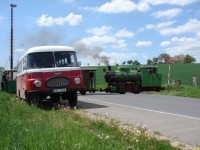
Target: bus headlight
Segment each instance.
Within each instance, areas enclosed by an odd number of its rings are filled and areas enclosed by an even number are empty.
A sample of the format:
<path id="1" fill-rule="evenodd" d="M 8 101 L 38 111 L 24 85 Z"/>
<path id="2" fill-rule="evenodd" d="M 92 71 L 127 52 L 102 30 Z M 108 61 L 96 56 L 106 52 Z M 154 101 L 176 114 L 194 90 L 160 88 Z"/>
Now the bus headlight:
<path id="1" fill-rule="evenodd" d="M 42 81 L 36 80 L 35 79 L 34 84 L 36 87 L 41 87 L 42 83 L 40 82 Z"/>
<path id="2" fill-rule="evenodd" d="M 81 81 L 80 78 L 75 78 L 74 81 L 76 84 L 80 84 Z"/>

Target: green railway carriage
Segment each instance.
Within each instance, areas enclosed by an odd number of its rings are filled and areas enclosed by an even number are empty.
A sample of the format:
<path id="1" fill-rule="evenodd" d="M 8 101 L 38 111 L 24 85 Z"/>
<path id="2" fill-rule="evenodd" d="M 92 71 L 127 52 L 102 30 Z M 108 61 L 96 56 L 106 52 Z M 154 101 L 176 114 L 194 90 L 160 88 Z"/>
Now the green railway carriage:
<path id="1" fill-rule="evenodd" d="M 1 70 L 0 73 L 1 83 L 0 90 L 3 91 L 10 93 L 16 93 L 16 76 L 17 70 L 15 69 L 9 69 L 7 70 Z M 4 73 L 6 73 L 6 77 L 7 81 L 6 84 L 4 81 L 3 83 L 2 77 Z M 11 76 L 13 76 L 13 79 L 11 79 Z"/>

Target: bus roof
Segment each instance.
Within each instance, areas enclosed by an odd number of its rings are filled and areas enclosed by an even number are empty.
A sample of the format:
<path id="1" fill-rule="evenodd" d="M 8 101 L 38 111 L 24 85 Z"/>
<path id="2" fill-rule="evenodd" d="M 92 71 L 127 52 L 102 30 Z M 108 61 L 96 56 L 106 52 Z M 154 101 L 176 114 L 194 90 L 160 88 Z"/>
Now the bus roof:
<path id="1" fill-rule="evenodd" d="M 40 46 L 36 47 L 33 47 L 27 50 L 25 54 L 21 57 L 19 61 L 26 55 L 30 53 L 43 52 L 47 52 L 62 51 L 75 51 L 72 47 L 66 46 Z"/>
<path id="2" fill-rule="evenodd" d="M 29 50 L 25 53 L 29 53 L 42 52 L 57 51 L 73 51 L 75 50 L 71 47 L 67 46 L 38 46 L 40 47 L 35 47 L 28 49 Z"/>

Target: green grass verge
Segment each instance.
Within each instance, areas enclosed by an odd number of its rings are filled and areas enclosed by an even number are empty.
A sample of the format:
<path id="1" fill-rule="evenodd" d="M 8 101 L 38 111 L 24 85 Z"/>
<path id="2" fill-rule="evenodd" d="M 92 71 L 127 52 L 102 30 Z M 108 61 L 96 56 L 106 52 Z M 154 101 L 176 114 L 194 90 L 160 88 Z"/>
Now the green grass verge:
<path id="1" fill-rule="evenodd" d="M 118 124 L 114 120 L 109 123 L 105 123 L 105 121 L 101 120 L 88 119 L 87 117 L 83 117 L 84 115 L 80 115 L 81 110 L 52 110 L 48 111 L 42 110 L 32 106 L 27 105 L 26 103 L 21 101 L 13 95 L 14 96 L 4 93 L 0 93 L 0 149 L 8 149 L 25 150 L 29 149 L 38 150 L 53 150 L 57 149 L 62 150 L 114 150 L 118 149 L 123 150 L 138 150 L 142 149 L 165 150 L 173 150 L 178 149 L 171 146 L 168 141 L 158 140 L 152 136 L 151 137 L 147 136 L 147 129 L 139 127 L 135 127 L 131 130 L 126 128 L 119 128 Z"/>
<path id="2" fill-rule="evenodd" d="M 198 87 L 181 86 L 170 85 L 168 85 L 170 86 L 166 85 L 164 86 L 165 90 L 161 90 L 159 93 L 161 94 L 168 95 L 180 96 L 184 97 L 199 98 L 200 98 L 200 88 Z"/>

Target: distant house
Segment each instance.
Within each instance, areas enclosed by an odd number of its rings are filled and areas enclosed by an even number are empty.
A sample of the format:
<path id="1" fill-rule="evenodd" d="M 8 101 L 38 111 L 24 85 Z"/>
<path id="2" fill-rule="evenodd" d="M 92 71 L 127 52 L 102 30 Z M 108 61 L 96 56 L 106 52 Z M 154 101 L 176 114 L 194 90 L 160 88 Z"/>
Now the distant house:
<path id="1" fill-rule="evenodd" d="M 172 63 L 183 63 L 184 61 L 184 57 L 176 56 L 172 57 L 170 57 L 169 62 Z"/>

